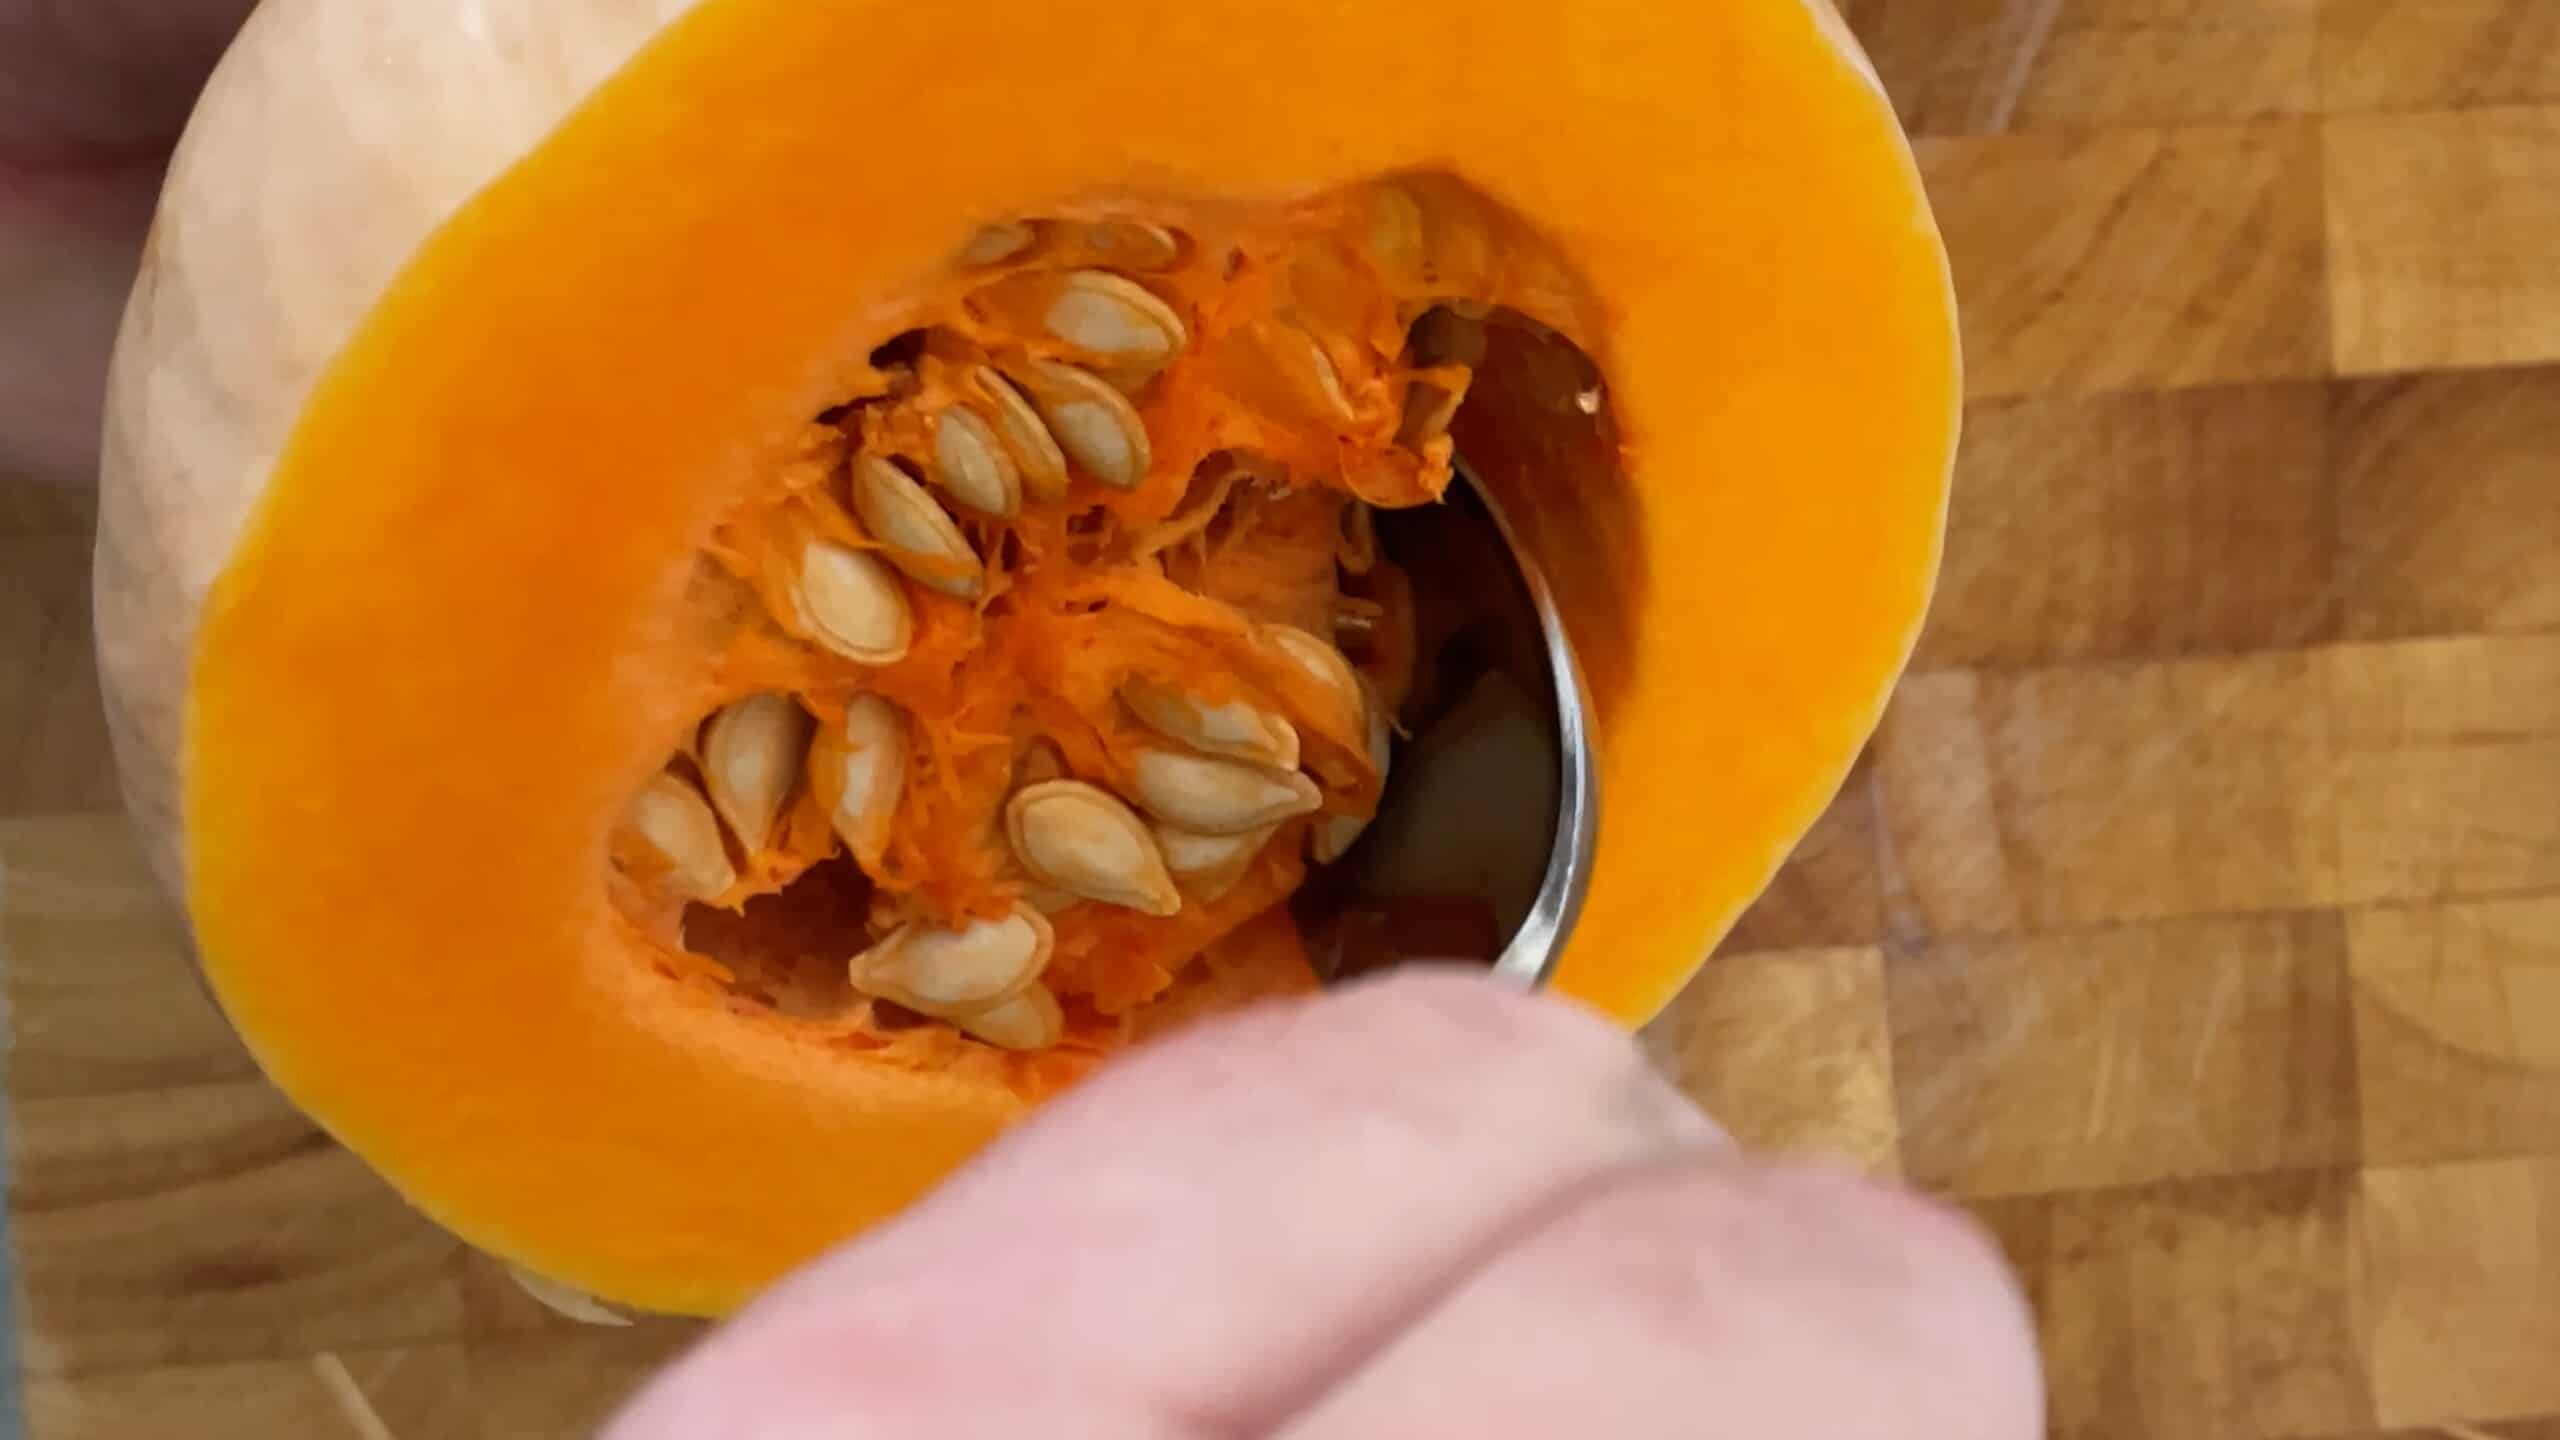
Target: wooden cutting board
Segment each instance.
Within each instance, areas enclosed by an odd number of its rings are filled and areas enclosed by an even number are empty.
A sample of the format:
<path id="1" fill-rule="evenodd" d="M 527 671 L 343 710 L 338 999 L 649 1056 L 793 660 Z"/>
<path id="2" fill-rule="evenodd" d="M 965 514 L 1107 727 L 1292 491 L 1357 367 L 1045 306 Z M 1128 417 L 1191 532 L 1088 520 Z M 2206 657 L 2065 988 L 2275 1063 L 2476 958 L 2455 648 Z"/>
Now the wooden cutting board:
<path id="1" fill-rule="evenodd" d="M 2040 1313 L 2059 1435 L 2172 1437 L 2560 1436 L 2560 3 L 2528 0 L 1856 0 L 1845 6 L 1902 104 L 1947 232 L 1965 305 L 1972 399 L 1941 604 L 1880 738 L 1794 863 L 1647 1043 L 1747 1141 L 1836 1155 L 1960 1198 L 2011 1253 Z M 177 934 L 116 819 L 87 649 L 83 505 L 0 483 L 0 933 L 15 1043 L 7 1064 L 18 1349 L 35 1440 L 573 1436 L 688 1332 L 676 1324 L 591 1332 L 552 1321 L 329 1145 L 266 1087 L 185 974 Z"/>

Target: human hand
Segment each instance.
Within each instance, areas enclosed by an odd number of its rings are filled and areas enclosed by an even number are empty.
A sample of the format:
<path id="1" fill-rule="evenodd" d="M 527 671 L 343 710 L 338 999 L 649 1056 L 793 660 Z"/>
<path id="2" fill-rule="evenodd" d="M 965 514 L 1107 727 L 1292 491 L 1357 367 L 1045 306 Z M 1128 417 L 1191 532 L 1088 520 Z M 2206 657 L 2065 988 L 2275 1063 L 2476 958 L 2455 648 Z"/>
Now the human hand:
<path id="1" fill-rule="evenodd" d="M 107 359 L 125 296 L 131 285 L 167 155 L 215 59 L 252 6 L 252 0 L 0 0 L 0 318 L 0 473 L 82 486 L 94 482 Z"/>
<path id="2" fill-rule="evenodd" d="M 841 1440 L 850 1436 L 1275 1437 L 1279 1440 L 1694 1436 L 2026 1440 L 2040 1433 L 2040 1389 L 2025 1312 L 1993 1251 L 1971 1226 L 1934 1203 L 1838 1174 L 1751 1163 L 1648 1068 L 1622 1034 L 1571 1006 L 1448 975 L 1404 977 L 1210 1022 L 1122 1061 L 1036 1116 L 904 1218 L 789 1278 L 659 1377 L 607 1431 L 607 1440 Z"/>

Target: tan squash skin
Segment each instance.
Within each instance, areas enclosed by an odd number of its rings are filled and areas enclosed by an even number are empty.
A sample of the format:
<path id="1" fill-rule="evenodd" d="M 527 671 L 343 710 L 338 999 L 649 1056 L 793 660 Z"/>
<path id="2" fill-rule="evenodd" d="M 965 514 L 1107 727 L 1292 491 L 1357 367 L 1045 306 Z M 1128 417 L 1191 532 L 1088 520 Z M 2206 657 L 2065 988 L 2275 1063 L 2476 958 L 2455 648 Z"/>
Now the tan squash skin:
<path id="1" fill-rule="evenodd" d="M 137 285 L 124 317 L 109 383 L 95 588 L 101 669 L 126 797 L 165 884 L 183 893 L 177 769 L 189 649 L 205 596 L 234 549 L 316 379 L 424 236 L 468 196 L 540 140 L 583 97 L 667 23 L 693 7 L 689 0 L 526 0 L 475 6 L 486 28 L 475 36 L 445 7 L 404 6 L 389 0 L 268 0 L 252 16 L 208 84 L 171 165 Z"/>
<path id="2" fill-rule="evenodd" d="M 455 280 L 512 243 L 501 221 L 541 215 L 569 295 L 587 279 L 579 236 L 595 197 L 529 203 L 526 165 L 638 145 L 653 97 L 694 76 L 790 71 L 814 47 L 834 60 L 831 80 L 888 89 L 926 24 L 980 38 L 991 72 L 1054 52 L 1076 17 L 1133 32 L 1093 44 L 1110 64 L 1157 67 L 1131 93 L 1232 95 L 1222 163 L 1196 123 L 1130 118 L 1111 148 L 1155 174 L 1212 173 L 1244 194 L 1305 193 L 1402 169 L 1448 170 L 1515 205 L 1591 283 L 1541 318 L 1582 344 L 1606 370 L 1644 533 L 1593 532 L 1581 511 L 1527 495 L 1529 527 L 1554 555 L 1579 637 L 1609 699 L 1603 722 L 1609 826 L 1586 929 L 1558 986 L 1632 1023 L 1658 1009 L 1729 926 L 1838 785 L 1900 672 L 1933 577 L 1960 391 L 1944 262 L 1888 104 L 1828 8 L 1735 0 L 1696 15 L 1642 0 L 1576 6 L 1575 43 L 1557 49 L 1550 5 L 1414 0 L 1338 46 L 1338 73 L 1293 80 L 1247 58 L 1309 51 L 1305 31 L 1339 12 L 1324 2 L 1204 18 L 1197 0 L 1016 0 L 928 13 L 882 2 L 794 10 L 777 0 L 501 0 L 456 9 L 395 0 L 267 0 L 208 87 L 175 159 L 109 386 L 96 594 L 102 673 L 130 804 L 166 882 L 189 899 L 210 980 L 254 1051 L 281 1085 L 434 1217 L 515 1263 L 622 1303 L 717 1313 L 816 1248 L 894 1211 L 1020 1112 L 1007 1096 L 904 1080 L 840 1086 L 798 1055 L 729 1074 L 758 1041 L 722 1030 L 693 1058 L 715 1090 L 663 1110 L 660 1155 L 696 1154 L 719 1117 L 716 1175 L 679 1179 L 645 1168 L 650 1128 L 614 1114 L 498 1116 L 467 1145 L 420 1095 L 441 1078 L 324 1016 L 405 1007 L 468 1032 L 467 1005 L 436 1000 L 413 956 L 394 983 L 337 995 L 378 950 L 322 957 L 333 875 L 294 890 L 273 851 L 292 833 L 296 750 L 325 730 L 271 637 L 306 606 L 271 611 L 305 518 L 377 479 L 346 440 L 356 427 L 310 424 L 314 391 L 354 356 L 393 365 L 438 306 L 469 306 Z M 511 1072 L 494 1054 L 456 1092 L 482 1097 L 528 1093 L 602 1063 L 650 1101 L 676 1096 L 693 1021 L 656 1014 L 586 1052 L 565 1028 L 492 1023 L 483 1044 L 512 1054 L 531 1036 L 574 1052 Z M 1046 193 L 936 194 L 929 178 L 889 187 L 922 213 L 812 221 L 879 275 Z M 1459 437 L 1503 485 L 1615 483 L 1616 455 L 1469 412 Z M 1421 55 L 1464 13 L 1486 53 L 1440 108 L 1391 97 L 1400 55 Z M 1495 139 L 1479 118 L 1572 95 L 1598 132 L 1585 139 Z M 1124 179 L 1060 151 L 989 162 L 988 185 L 1073 177 L 1087 187 Z M 673 482 L 636 478 L 630 504 L 671 534 L 685 530 L 689 500 Z M 952 72 L 947 88 L 1027 97 L 1038 74 Z M 240 605 L 218 651 L 199 646 L 209 598 L 226 586 Z M 612 987 L 539 1001 L 562 1017 L 618 1014 Z M 1001 129 L 944 135 L 955 165 L 998 153 Z M 611 1226 L 581 1207 L 579 1183 L 624 1186 Z M 861 335 L 876 294 L 845 280 L 844 326 Z M 324 754 L 307 803 L 348 816 Z M 349 936 L 397 936 L 389 917 L 347 912 Z M 824 387 L 775 404 L 766 427 L 807 414 Z M 1615 557 L 1635 554 L 1650 583 L 1639 606 Z M 1771 159 L 1769 125 L 1800 135 L 1804 153 Z M 1650 170 L 1621 143 L 1650 121 Z M 597 760 L 624 786 L 642 751 Z M 753 66 L 742 59 L 765 30 L 786 37 Z M 266 547 L 254 576 L 234 564 L 253 543 Z"/>

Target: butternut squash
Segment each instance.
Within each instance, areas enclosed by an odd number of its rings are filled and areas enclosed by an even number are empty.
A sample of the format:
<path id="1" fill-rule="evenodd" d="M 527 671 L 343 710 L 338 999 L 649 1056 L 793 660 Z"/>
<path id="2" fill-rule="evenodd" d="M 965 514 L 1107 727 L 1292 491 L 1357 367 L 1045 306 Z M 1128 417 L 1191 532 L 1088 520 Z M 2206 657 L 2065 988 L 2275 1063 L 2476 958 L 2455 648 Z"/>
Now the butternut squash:
<path id="1" fill-rule="evenodd" d="M 1199 4 L 1199 0 L 519 0 L 423 9 L 394 0 L 267 0 L 215 77 L 178 152 L 114 362 L 96 587 L 103 668 L 131 805 L 188 911 L 211 988 L 276 1083 L 433 1217 L 553 1288 L 656 1309 L 719 1313 L 798 1260 L 898 1210 L 1044 1097 L 1165 1023 L 1313 982 L 1280 900 L 1355 842 L 1393 769 L 1393 716 L 1434 642 L 1370 517 L 1437 497 L 1461 449 L 1513 508 L 1554 573 L 1598 695 L 1606 815 L 1592 897 L 1557 987 L 1635 1023 L 1695 968 L 1837 786 L 1907 655 L 1934 576 L 1959 387 L 1946 265 L 1893 114 L 1835 16 L 1802 0 Z"/>

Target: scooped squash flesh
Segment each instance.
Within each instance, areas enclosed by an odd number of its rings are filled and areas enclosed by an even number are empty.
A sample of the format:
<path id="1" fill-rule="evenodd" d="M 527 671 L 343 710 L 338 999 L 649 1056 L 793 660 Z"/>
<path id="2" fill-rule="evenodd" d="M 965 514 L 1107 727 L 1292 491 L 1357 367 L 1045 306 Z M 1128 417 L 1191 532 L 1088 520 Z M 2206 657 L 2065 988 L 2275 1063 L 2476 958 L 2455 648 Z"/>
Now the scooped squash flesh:
<path id="1" fill-rule="evenodd" d="M 1279 901 L 1373 807 L 1393 765 L 1373 723 L 1412 676 L 1410 587 L 1363 543 L 1370 508 L 1428 503 L 1463 449 L 1551 566 L 1600 702 L 1605 818 L 1592 898 L 1557 987 L 1635 1022 L 1692 971 L 1837 786 L 1905 657 L 1933 578 L 1958 387 L 1944 264 L 1893 116 L 1834 20 L 1795 1 L 1341 6 L 1007 0 L 966 6 L 561 0 L 478 7 L 476 25 L 383 0 L 268 0 L 215 80 L 179 154 L 116 358 L 98 572 L 101 654 L 131 802 L 187 903 L 209 980 L 254 1053 L 292 1097 L 445 1225 L 522 1267 L 621 1303 L 708 1313 L 910 1201 L 1044 1096 L 1171 1019 L 1312 983 Z"/>

